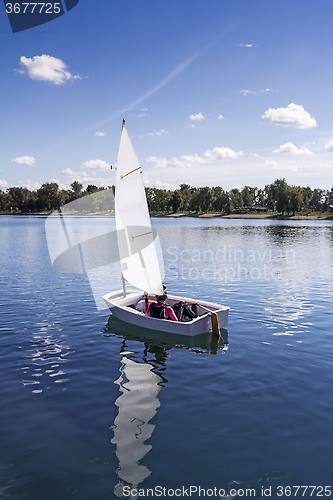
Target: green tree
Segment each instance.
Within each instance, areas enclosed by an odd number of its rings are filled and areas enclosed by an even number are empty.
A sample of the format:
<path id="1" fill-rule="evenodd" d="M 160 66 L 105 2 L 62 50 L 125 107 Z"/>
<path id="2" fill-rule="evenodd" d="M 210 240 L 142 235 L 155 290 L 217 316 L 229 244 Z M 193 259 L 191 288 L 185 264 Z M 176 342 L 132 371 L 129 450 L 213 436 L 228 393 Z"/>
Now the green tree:
<path id="1" fill-rule="evenodd" d="M 199 192 L 200 206 L 202 211 L 206 213 L 210 210 L 213 197 L 212 192 L 210 188 L 206 186 L 207 187 L 201 188 L 200 187 Z"/>
<path id="2" fill-rule="evenodd" d="M 8 192 L 6 193 L 1 190 L 0 191 L 0 211 L 5 212 L 10 212 L 13 206 L 14 202 L 14 201 Z"/>
<path id="3" fill-rule="evenodd" d="M 232 204 L 235 208 L 244 206 L 244 202 L 242 196 L 242 195 L 238 189 L 237 188 L 233 188 L 229 193 L 230 200 L 232 201 Z"/>
<path id="4" fill-rule="evenodd" d="M 70 190 L 65 190 L 63 189 L 59 191 L 59 206 L 62 206 L 71 201 L 71 198 L 72 194 Z"/>
<path id="5" fill-rule="evenodd" d="M 301 189 L 302 197 L 302 207 L 307 208 L 312 197 L 313 191 L 312 193 L 312 189 L 308 186 L 309 187 L 303 187 L 299 189 Z"/>
<path id="6" fill-rule="evenodd" d="M 325 191 L 321 189 L 315 188 L 312 193 L 312 196 L 309 202 L 309 206 L 314 210 L 316 211 L 320 211 L 324 209 L 325 193 Z"/>
<path id="7" fill-rule="evenodd" d="M 92 184 L 88 185 L 85 191 L 85 193 L 90 194 L 97 192 L 104 189 L 105 188 L 99 188 L 95 185 L 90 185 Z"/>
<path id="8" fill-rule="evenodd" d="M 223 187 L 213 187 L 212 190 L 213 196 L 212 205 L 212 209 L 216 212 L 220 212 L 226 211 L 226 208 L 225 208 L 227 204 L 229 199 L 229 195 L 221 188 Z"/>
<path id="9" fill-rule="evenodd" d="M 223 192 L 216 200 L 215 207 L 216 205 L 216 211 L 219 212 L 225 212 L 230 213 L 233 209 L 234 211 L 234 207 L 233 206 L 231 211 L 230 208 L 230 198 L 228 193 L 227 192 Z"/>
<path id="10" fill-rule="evenodd" d="M 293 213 L 294 216 L 296 212 L 300 211 L 302 205 L 303 199 L 302 192 L 300 187 L 290 186 L 288 189 L 288 193 L 289 205 L 288 203 L 290 209 Z"/>
<path id="11" fill-rule="evenodd" d="M 172 209 L 174 213 L 178 212 L 179 208 L 181 210 L 183 205 L 183 201 L 184 201 L 179 191 L 177 190 L 175 191 L 174 191 L 171 197 L 170 202 Z"/>
<path id="12" fill-rule="evenodd" d="M 27 188 L 19 187 L 11 187 L 7 189 L 7 192 L 11 197 L 13 201 L 13 205 L 12 206 L 14 210 L 16 209 L 17 211 L 24 212 L 29 210 L 28 205 L 29 207 L 29 200 L 31 197 L 31 193 Z"/>
<path id="13" fill-rule="evenodd" d="M 191 195 L 189 199 L 188 206 L 189 210 L 192 211 L 199 212 L 201 209 L 201 199 L 199 189 L 195 189 L 195 190 Z"/>
<path id="14" fill-rule="evenodd" d="M 83 185 L 77 181 L 75 181 L 70 185 L 71 189 L 71 197 L 73 201 L 81 196 L 82 196 L 82 191 Z"/>
<path id="15" fill-rule="evenodd" d="M 189 210 L 189 202 L 192 195 L 196 189 L 187 184 L 181 184 L 180 187 L 179 192 L 182 198 L 182 210 L 187 211 Z"/>
<path id="16" fill-rule="evenodd" d="M 228 195 L 228 199 L 225 205 L 225 212 L 229 214 L 233 212 L 235 208 L 232 200 L 229 194 Z"/>
<path id="17" fill-rule="evenodd" d="M 33 212 L 37 211 L 37 206 L 38 202 L 37 193 L 36 191 L 32 191 L 29 196 L 28 198 L 25 206 L 26 206 L 25 210 L 28 212 Z"/>
<path id="18" fill-rule="evenodd" d="M 166 212 L 170 206 L 171 196 L 172 196 L 172 192 L 164 189 L 152 188 L 146 188 L 146 192 L 148 207 L 150 211 L 155 212 Z"/>
<path id="19" fill-rule="evenodd" d="M 252 188 L 248 186 L 246 186 L 241 190 L 241 194 L 240 192 L 243 202 L 243 206 L 247 207 L 251 207 L 254 203 L 257 188 Z"/>
<path id="20" fill-rule="evenodd" d="M 278 179 L 270 185 L 265 187 L 268 197 L 268 204 L 269 208 L 275 209 L 283 215 L 288 209 L 288 195 L 287 191 L 288 189 L 288 185 L 284 179 Z"/>
<path id="21" fill-rule="evenodd" d="M 54 210 L 58 209 L 61 205 L 61 199 L 59 195 L 59 187 L 57 183 L 43 183 L 37 191 L 37 209 L 40 211 L 45 211 Z"/>
<path id="22" fill-rule="evenodd" d="M 327 192 L 328 204 L 333 205 L 333 186 L 330 191 Z"/>
<path id="23" fill-rule="evenodd" d="M 148 188 L 145 188 L 147 202 L 149 210 L 150 211 L 156 211 L 154 210 L 155 206 L 155 190 L 156 189 L 147 187 Z"/>

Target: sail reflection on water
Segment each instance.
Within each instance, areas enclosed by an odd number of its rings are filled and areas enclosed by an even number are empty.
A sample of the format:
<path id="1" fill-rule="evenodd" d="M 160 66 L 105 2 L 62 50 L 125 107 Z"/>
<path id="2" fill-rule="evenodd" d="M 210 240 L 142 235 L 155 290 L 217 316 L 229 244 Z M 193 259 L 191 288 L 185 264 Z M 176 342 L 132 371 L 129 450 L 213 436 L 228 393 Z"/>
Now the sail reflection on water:
<path id="1" fill-rule="evenodd" d="M 152 371 L 154 367 L 148 363 L 140 363 L 133 360 L 129 357 L 132 353 L 126 351 L 121 353 L 122 357 L 120 371 L 121 375 L 115 382 L 119 387 L 121 394 L 115 402 L 119 409 L 118 414 L 114 422 L 114 436 L 111 442 L 116 445 L 116 454 L 120 464 L 117 473 L 120 480 L 115 489 L 115 494 L 119 497 L 123 496 L 123 487 L 127 485 L 134 488 L 151 474 L 150 470 L 139 462 L 150 450 L 153 446 L 145 444 L 146 440 L 151 437 L 155 426 L 149 423 L 160 405 L 158 394 L 161 389 L 162 378 Z"/>

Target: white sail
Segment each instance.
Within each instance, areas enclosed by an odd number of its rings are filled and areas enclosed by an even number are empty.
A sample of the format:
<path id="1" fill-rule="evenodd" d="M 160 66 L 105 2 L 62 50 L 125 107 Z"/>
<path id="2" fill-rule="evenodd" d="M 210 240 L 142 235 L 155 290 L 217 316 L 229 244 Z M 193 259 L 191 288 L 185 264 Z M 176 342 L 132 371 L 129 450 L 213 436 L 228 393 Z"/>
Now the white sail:
<path id="1" fill-rule="evenodd" d="M 116 180 L 115 203 L 115 213 L 119 253 L 122 266 L 122 273 L 125 280 L 132 285 L 149 293 L 162 294 L 163 290 L 161 275 L 155 245 L 156 231 L 152 230 L 148 209 L 141 168 L 124 123 L 123 124 L 120 145 L 118 154 Z"/>

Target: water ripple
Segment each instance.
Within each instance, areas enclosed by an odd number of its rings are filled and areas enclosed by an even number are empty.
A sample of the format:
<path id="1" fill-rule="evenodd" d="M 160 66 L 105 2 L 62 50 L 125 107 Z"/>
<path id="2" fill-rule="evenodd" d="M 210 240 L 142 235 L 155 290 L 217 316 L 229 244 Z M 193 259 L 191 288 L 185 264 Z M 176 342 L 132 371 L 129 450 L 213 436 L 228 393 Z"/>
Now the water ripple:
<path id="1" fill-rule="evenodd" d="M 34 388 L 33 393 L 38 394 L 42 392 L 46 385 L 49 386 L 50 382 L 62 384 L 68 381 L 65 365 L 68 356 L 72 351 L 71 347 L 67 344 L 67 338 L 63 334 L 57 337 L 47 334 L 48 328 L 44 324 L 39 333 L 34 335 L 25 351 L 23 365 L 20 369 L 26 375 L 22 381 L 24 386 L 34 386 L 38 385 L 42 386 L 38 390 Z"/>

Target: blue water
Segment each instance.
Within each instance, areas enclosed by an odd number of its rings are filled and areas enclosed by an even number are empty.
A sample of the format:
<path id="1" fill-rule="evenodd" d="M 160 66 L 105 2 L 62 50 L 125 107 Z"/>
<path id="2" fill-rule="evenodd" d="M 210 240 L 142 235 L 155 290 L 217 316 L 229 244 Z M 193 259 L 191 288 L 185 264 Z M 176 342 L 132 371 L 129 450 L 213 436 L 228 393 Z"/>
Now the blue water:
<path id="1" fill-rule="evenodd" d="M 199 486 L 212 498 L 221 498 L 223 491 L 231 498 L 245 497 L 252 489 L 252 498 L 286 498 L 291 486 L 293 498 L 328 497 L 333 485 L 332 421 L 333 407 L 332 335 L 333 247 L 333 223 L 328 221 L 292 221 L 153 218 L 153 225 L 158 231 L 164 256 L 165 282 L 170 292 L 218 302 L 230 306 L 229 324 L 219 344 L 209 336 L 191 340 L 154 334 L 125 325 L 111 317 L 108 310 L 98 310 L 86 274 L 60 274 L 51 267 L 45 233 L 45 217 L 0 217 L 0 284 L 1 296 L 0 357 L 0 499 L 27 500 L 61 500 L 66 498 L 97 500 L 116 498 L 134 488 L 144 496 L 160 493 L 185 497 L 191 487 L 192 497 L 198 497 Z M 80 223 L 88 229 L 97 220 L 86 218 Z M 114 277 L 110 277 L 110 290 L 120 288 Z M 296 490 L 297 485 L 312 486 L 317 489 Z"/>

